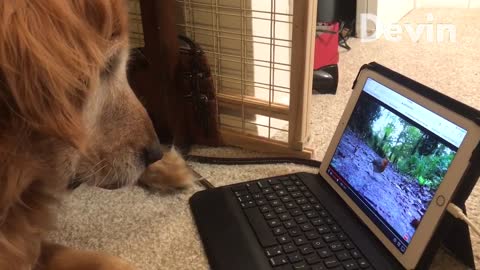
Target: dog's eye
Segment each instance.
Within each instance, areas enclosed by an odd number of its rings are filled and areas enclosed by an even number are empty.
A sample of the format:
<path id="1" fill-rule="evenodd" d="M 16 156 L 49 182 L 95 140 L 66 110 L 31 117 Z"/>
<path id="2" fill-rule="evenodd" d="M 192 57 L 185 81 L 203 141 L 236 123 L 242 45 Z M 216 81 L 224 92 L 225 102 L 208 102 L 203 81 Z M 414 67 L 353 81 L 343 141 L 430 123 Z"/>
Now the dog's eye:
<path id="1" fill-rule="evenodd" d="M 117 55 L 113 55 L 115 56 L 110 57 L 106 63 L 105 66 L 101 72 L 101 77 L 103 78 L 107 78 L 112 74 L 113 74 L 118 67 L 120 63 L 120 57 Z"/>

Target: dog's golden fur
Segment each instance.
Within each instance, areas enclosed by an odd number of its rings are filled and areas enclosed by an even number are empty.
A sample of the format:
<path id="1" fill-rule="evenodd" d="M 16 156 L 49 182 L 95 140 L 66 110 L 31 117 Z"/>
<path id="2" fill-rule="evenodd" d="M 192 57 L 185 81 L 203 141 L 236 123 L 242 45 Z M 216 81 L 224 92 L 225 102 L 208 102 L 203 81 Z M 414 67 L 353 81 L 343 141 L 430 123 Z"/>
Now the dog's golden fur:
<path id="1" fill-rule="evenodd" d="M 115 257 L 70 249 L 42 241 L 53 225 L 55 209 L 70 179 L 105 187 L 115 187 L 136 182 L 148 166 L 147 159 L 158 158 L 159 144 L 147 114 L 129 87 L 126 78 L 128 46 L 127 13 L 124 0 L 9 0 L 0 2 L 0 270 L 51 270 L 100 269 L 119 270 L 134 269 L 126 263 Z M 141 182 L 152 187 L 159 188 L 164 185 L 181 186 L 188 182 L 189 174 L 185 172 L 185 164 L 179 155 L 171 153 L 145 176 Z"/>

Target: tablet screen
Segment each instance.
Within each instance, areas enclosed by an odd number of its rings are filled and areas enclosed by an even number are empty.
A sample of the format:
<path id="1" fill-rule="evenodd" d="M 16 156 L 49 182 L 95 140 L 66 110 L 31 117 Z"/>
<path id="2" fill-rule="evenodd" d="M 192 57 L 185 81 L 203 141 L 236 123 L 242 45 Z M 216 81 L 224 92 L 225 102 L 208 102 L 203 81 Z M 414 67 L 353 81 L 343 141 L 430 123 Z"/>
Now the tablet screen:
<path id="1" fill-rule="evenodd" d="M 405 252 L 430 203 L 442 181 L 467 133 L 464 129 L 368 77 L 327 170 L 327 172 L 346 193 L 365 213 L 402 253 Z"/>

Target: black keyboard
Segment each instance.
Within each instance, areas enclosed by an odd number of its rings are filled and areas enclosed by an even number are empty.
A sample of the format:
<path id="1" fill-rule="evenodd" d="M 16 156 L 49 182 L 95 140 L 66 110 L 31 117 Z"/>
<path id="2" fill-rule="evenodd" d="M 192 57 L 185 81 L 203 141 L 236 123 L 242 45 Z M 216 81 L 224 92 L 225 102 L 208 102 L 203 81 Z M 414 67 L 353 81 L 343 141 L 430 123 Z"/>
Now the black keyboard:
<path id="1" fill-rule="evenodd" d="M 313 195 L 300 178 L 295 175 L 290 175 L 241 184 L 231 188 L 255 233 L 260 244 L 264 249 L 272 268 L 281 270 L 292 269 L 300 269 L 321 270 L 332 269 L 336 270 L 373 269 L 358 249 L 344 232 L 341 227 Z"/>

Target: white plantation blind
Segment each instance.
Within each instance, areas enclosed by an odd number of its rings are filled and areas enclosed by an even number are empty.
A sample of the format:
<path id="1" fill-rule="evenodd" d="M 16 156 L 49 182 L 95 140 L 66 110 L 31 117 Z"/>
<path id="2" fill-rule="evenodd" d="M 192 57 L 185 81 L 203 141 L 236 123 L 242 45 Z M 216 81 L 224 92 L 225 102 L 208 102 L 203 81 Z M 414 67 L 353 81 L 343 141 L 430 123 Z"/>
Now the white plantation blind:
<path id="1" fill-rule="evenodd" d="M 272 0 L 177 0 L 178 30 L 201 45 L 206 54 L 210 64 L 219 103 L 219 117 L 218 121 L 224 142 L 228 144 L 260 150 L 310 158 L 313 152 L 307 146 L 309 134 L 308 129 L 313 63 L 313 44 L 316 9 L 316 1 Z M 133 33 L 132 40 L 141 34 L 140 28 L 131 27 Z M 141 20 L 131 19 L 131 23 L 140 22 L 141 27 Z"/>

